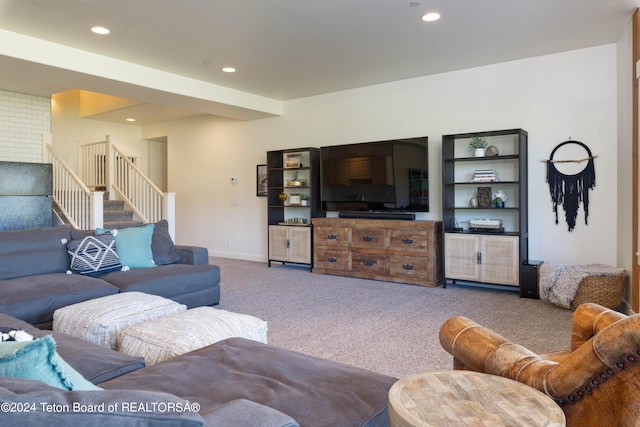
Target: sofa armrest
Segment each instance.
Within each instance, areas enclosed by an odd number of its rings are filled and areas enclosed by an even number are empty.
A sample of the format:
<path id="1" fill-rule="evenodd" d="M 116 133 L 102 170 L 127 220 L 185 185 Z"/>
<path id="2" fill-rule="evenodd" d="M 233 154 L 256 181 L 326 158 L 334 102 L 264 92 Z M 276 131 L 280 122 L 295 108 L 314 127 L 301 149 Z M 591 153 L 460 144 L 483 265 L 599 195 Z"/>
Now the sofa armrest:
<path id="1" fill-rule="evenodd" d="M 586 303 L 578 306 L 572 318 L 571 335 L 571 351 L 574 351 L 602 330 L 616 322 L 627 317 L 626 315 L 615 311 L 594 303 Z"/>
<path id="2" fill-rule="evenodd" d="M 454 356 L 454 368 L 471 370 L 509 378 L 526 384 L 544 392 L 546 386 L 544 381 L 549 371 L 558 363 L 546 360 L 522 346 L 515 343 L 463 316 L 457 316 L 446 321 L 441 328 L 439 336 L 440 342 L 444 349 Z"/>
<path id="3" fill-rule="evenodd" d="M 275 409 L 246 399 L 236 399 L 215 408 L 207 412 L 201 414 L 205 420 L 205 426 L 238 426 L 243 425 L 257 427 L 300 427 L 298 423 L 291 417 Z"/>
<path id="4" fill-rule="evenodd" d="M 175 245 L 175 249 L 180 257 L 179 264 L 189 264 L 194 265 L 209 264 L 208 254 L 208 250 L 206 248 L 202 247 L 186 245 Z"/>
<path id="5" fill-rule="evenodd" d="M 505 377 L 527 384 L 553 397 L 558 398 L 571 394 L 608 368 L 624 366 L 622 362 L 630 349 L 640 349 L 640 317 L 631 317 L 609 325 L 606 333 L 598 333 L 574 351 L 550 360 L 544 358 L 488 329 L 481 326 L 466 317 L 458 316 L 445 321 L 440 331 L 440 341 L 444 349 L 454 356 L 454 368 L 472 370 Z"/>

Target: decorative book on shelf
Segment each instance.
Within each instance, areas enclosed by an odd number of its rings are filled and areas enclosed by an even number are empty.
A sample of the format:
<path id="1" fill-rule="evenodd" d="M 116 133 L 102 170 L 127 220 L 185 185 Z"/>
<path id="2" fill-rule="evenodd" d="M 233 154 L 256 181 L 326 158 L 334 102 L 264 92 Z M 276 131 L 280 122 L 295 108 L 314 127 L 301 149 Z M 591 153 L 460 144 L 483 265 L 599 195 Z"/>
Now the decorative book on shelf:
<path id="1" fill-rule="evenodd" d="M 497 182 L 498 180 L 497 174 L 496 174 L 495 170 L 476 170 L 473 177 L 472 182 Z"/>

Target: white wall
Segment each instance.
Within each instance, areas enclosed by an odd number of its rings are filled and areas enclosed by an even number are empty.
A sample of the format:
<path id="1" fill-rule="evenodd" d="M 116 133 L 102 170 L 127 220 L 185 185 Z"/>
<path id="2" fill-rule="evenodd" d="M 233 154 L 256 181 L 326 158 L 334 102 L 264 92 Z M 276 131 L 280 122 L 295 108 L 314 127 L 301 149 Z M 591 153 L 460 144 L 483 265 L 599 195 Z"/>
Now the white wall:
<path id="1" fill-rule="evenodd" d="M 443 134 L 517 128 L 529 131 L 529 202 L 530 258 L 560 263 L 582 263 L 599 262 L 617 265 L 617 174 L 617 129 L 616 44 L 603 46 L 345 91 L 285 102 L 284 116 L 247 122 L 207 118 L 192 119 L 143 128 L 143 138 L 168 136 L 169 190 L 177 192 L 177 241 L 208 246 L 212 255 L 265 261 L 267 255 L 266 198 L 255 197 L 255 166 L 265 162 L 265 152 L 274 149 L 329 145 L 425 135 L 429 137 L 431 209 L 422 219 L 441 219 L 441 138 Z M 545 161 L 555 146 L 569 138 L 585 142 L 596 156 L 597 187 L 590 193 L 589 226 L 584 225 L 584 212 L 580 210 L 575 230 L 569 233 L 560 211 L 560 223 L 556 225 L 545 177 Z M 239 177 L 239 185 L 228 182 L 232 176 Z M 231 199 L 239 200 L 239 206 L 231 206 Z"/>
<path id="2" fill-rule="evenodd" d="M 58 153 L 66 159 L 69 166 L 75 169 L 77 165 L 77 144 L 105 141 L 105 136 L 109 134 L 111 142 L 115 144 L 129 156 L 140 157 L 146 152 L 146 146 L 140 137 L 141 127 L 123 124 L 111 123 L 89 119 L 80 119 L 80 90 L 71 90 L 52 96 L 52 122 L 51 126 L 52 142 Z M 145 170 L 146 164 L 140 165 Z"/>
<path id="3" fill-rule="evenodd" d="M 13 92 L 0 89 L 0 161 L 42 162 L 42 143 L 43 135 L 49 135 L 51 123 L 51 99 L 44 97 Z"/>
<path id="4" fill-rule="evenodd" d="M 151 181 L 163 192 L 167 192 L 167 146 L 166 139 L 160 140 L 147 140 L 143 142 L 146 147 L 147 170 L 143 170 Z"/>

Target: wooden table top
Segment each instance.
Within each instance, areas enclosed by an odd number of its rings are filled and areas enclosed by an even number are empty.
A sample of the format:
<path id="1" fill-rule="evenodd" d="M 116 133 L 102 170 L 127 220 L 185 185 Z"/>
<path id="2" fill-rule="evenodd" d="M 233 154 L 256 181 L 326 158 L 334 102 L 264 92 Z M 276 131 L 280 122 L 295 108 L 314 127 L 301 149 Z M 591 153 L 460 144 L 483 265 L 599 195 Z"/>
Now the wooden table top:
<path id="1" fill-rule="evenodd" d="M 460 370 L 426 372 L 402 378 L 391 387 L 389 394 L 389 413 L 392 427 L 473 426 L 554 427 L 565 426 L 565 417 L 561 408 L 549 397 L 534 388 L 507 378 L 476 372 Z"/>

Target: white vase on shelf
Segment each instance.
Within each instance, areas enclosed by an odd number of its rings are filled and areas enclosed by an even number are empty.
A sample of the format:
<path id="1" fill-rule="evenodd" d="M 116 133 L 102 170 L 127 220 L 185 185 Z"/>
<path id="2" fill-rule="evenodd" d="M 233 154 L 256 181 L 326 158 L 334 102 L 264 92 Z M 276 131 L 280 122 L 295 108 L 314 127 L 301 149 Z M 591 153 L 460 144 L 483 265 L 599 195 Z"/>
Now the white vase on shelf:
<path id="1" fill-rule="evenodd" d="M 484 157 L 485 155 L 485 149 L 483 148 L 475 148 L 474 153 L 474 157 Z"/>

